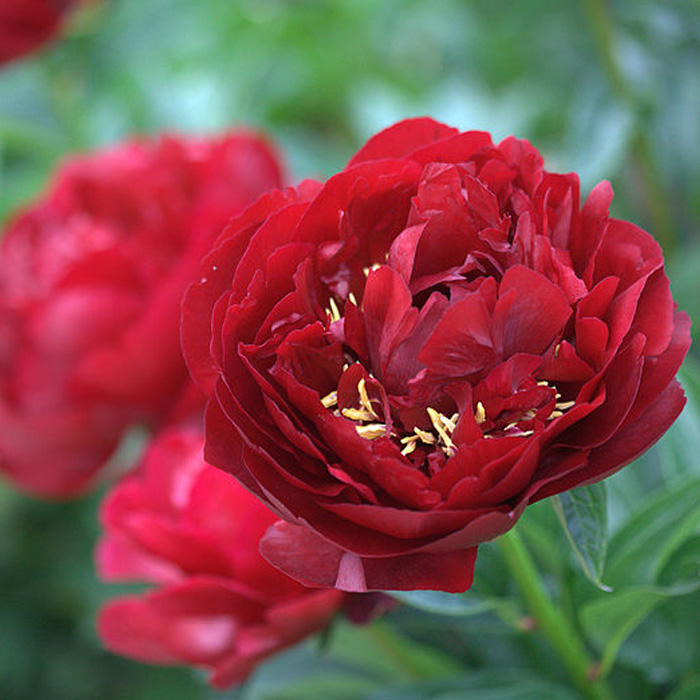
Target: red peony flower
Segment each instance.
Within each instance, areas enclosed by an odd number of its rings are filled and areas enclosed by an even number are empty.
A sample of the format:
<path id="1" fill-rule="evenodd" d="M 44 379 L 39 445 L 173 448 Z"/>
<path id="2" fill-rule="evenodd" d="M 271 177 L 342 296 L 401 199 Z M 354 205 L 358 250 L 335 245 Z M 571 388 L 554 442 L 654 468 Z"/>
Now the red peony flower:
<path id="1" fill-rule="evenodd" d="M 1 0 L 0 5 L 0 64 L 4 63 L 33 51 L 49 41 L 58 33 L 64 15 L 72 5 L 76 5 L 86 0 Z"/>
<path id="2" fill-rule="evenodd" d="M 228 220 L 268 188 L 280 186 L 280 168 L 268 145 L 258 137 L 242 132 L 214 140 L 164 138 L 154 142 L 133 142 L 69 161 L 58 172 L 48 193 L 9 224 L 0 246 L 0 469 L 25 488 L 43 496 L 70 496 L 86 488 L 116 446 L 125 428 L 136 420 L 157 425 L 190 384 L 179 346 L 179 320 L 181 297 L 188 284 L 197 279 L 199 261 Z"/>
<path id="3" fill-rule="evenodd" d="M 98 569 L 107 580 L 147 581 L 156 584 L 156 590 L 111 602 L 102 610 L 98 625 L 100 635 L 110 650 L 146 662 L 165 664 L 187 664 L 211 670 L 211 683 L 221 689 L 243 679 L 261 660 L 326 627 L 345 599 L 345 594 L 334 590 L 313 590 L 303 587 L 268 564 L 258 552 L 259 539 L 276 517 L 228 475 L 205 464 L 202 458 L 202 437 L 196 432 L 172 428 L 153 442 L 139 471 L 125 478 L 109 495 L 102 510 L 105 533 L 97 552 Z"/>
<path id="4" fill-rule="evenodd" d="M 530 502 L 605 478 L 638 456 L 664 433 L 682 409 L 685 397 L 674 376 L 689 346 L 689 317 L 675 311 L 659 245 L 636 225 L 607 216 L 613 192 L 607 182 L 597 185 L 581 209 L 577 175 L 546 172 L 539 153 L 527 142 L 510 138 L 495 146 L 486 132 L 459 132 L 427 118 L 402 122 L 373 137 L 340 173 L 323 184 L 312 183 L 264 197 L 231 223 L 203 264 L 203 280 L 188 291 L 184 305 L 183 342 L 191 373 L 211 396 L 206 415 L 206 459 L 231 473 L 286 520 L 271 527 L 260 546 L 267 559 L 300 582 L 354 591 L 373 589 L 436 589 L 462 592 L 471 585 L 477 545 L 510 529 Z"/>

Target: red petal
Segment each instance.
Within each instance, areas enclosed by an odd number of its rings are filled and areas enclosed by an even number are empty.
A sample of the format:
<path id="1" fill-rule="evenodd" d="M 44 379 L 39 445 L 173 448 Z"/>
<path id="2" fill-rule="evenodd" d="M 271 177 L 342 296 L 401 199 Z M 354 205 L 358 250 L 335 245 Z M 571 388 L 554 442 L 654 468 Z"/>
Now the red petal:
<path id="1" fill-rule="evenodd" d="M 361 557 L 336 547 L 306 528 L 280 522 L 271 527 L 261 542 L 261 553 L 274 565 L 282 569 L 286 574 L 308 586 L 332 587 L 351 592 L 365 592 L 371 590 L 443 590 L 451 592 L 463 592 L 470 587 L 473 579 L 476 548 L 435 554 L 414 553 L 403 556 L 374 558 Z"/>
<path id="2" fill-rule="evenodd" d="M 502 356 L 506 358 L 516 353 L 542 354 L 549 346 L 557 340 L 572 312 L 563 291 L 542 275 L 520 265 L 516 265 L 507 270 L 500 284 L 499 297 L 494 311 L 492 332 L 496 346 L 501 350 Z"/>
<path id="3" fill-rule="evenodd" d="M 364 161 L 388 158 L 395 158 L 408 156 L 418 148 L 444 138 L 458 134 L 458 129 L 447 126 L 429 118 L 415 118 L 399 122 L 373 136 L 353 157 L 349 162 L 347 167 L 351 167 Z"/>

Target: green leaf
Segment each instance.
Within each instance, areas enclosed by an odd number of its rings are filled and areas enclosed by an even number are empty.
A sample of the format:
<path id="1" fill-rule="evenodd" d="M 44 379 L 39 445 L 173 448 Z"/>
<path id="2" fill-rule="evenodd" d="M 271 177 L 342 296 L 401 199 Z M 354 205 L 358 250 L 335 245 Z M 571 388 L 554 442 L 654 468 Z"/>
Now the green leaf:
<path id="1" fill-rule="evenodd" d="M 581 623 L 588 638 L 602 653 L 600 664 L 602 676 L 606 675 L 612 667 L 620 647 L 629 636 L 660 603 L 669 598 L 689 594 L 700 588 L 700 581 L 695 584 L 671 588 L 651 587 L 637 587 L 615 592 L 586 604 L 581 612 Z"/>
<path id="2" fill-rule="evenodd" d="M 391 596 L 405 604 L 429 613 L 453 616 L 471 616 L 491 611 L 508 601 L 488 600 L 482 599 L 469 593 L 461 594 L 453 594 L 437 591 L 397 591 L 389 592 Z"/>
<path id="3" fill-rule="evenodd" d="M 675 552 L 686 540 L 694 535 L 700 522 L 700 478 L 689 481 L 685 480 L 671 491 L 664 491 L 639 511 L 611 538 L 608 550 L 608 565 L 606 571 L 606 581 L 615 588 L 621 588 L 628 584 L 636 585 L 644 584 L 655 585 L 658 581 L 658 575 Z"/>
<path id="4" fill-rule="evenodd" d="M 611 591 L 611 588 L 602 583 L 602 577 L 607 546 L 607 506 L 606 487 L 603 481 L 595 484 L 565 492 L 552 498 L 553 507 L 584 572 L 591 582 L 603 591 Z"/>
<path id="5" fill-rule="evenodd" d="M 700 696 L 700 678 L 695 678 L 684 685 L 674 691 L 674 692 L 667 696 L 667 700 L 697 700 Z"/>
<path id="6" fill-rule="evenodd" d="M 523 669 L 500 668 L 471 671 L 468 674 L 410 685 L 403 684 L 374 691 L 367 696 L 367 700 L 462 700 L 466 697 L 470 700 L 573 700 L 577 697 L 567 689 L 535 675 Z"/>
<path id="7" fill-rule="evenodd" d="M 347 674 L 336 674 L 329 674 L 308 676 L 295 683 L 288 684 L 283 688 L 259 695 L 260 700 L 309 700 L 309 698 L 332 698 L 336 700 L 356 700 L 364 696 L 367 692 L 376 687 L 376 681 Z"/>
<path id="8" fill-rule="evenodd" d="M 675 551 L 659 574 L 659 582 L 666 586 L 681 585 L 687 583 L 691 584 L 697 582 L 700 576 L 700 535 L 696 535 L 684 541 L 682 545 Z"/>

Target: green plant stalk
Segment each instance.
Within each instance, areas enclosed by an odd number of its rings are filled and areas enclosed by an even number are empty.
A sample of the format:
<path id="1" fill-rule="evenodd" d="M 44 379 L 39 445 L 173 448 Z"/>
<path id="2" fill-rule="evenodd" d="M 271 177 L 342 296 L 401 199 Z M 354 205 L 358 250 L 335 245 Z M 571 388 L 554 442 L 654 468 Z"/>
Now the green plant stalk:
<path id="1" fill-rule="evenodd" d="M 596 664 L 590 657 L 582 641 L 564 613 L 555 606 L 548 596 L 533 562 L 520 536 L 515 530 L 511 530 L 498 540 L 499 547 L 509 570 L 518 587 L 530 614 L 537 622 L 538 628 L 547 638 L 561 659 L 564 666 L 579 690 L 590 700 L 614 700 L 613 693 L 604 681 L 595 677 Z"/>
<path id="2" fill-rule="evenodd" d="M 646 131 L 637 124 L 636 131 L 631 144 L 632 154 L 640 171 L 645 191 L 645 199 L 654 230 L 654 234 L 661 244 L 666 255 L 670 255 L 674 250 L 676 244 L 672 211 L 663 182 L 653 157 L 651 147 Z M 635 114 L 639 114 L 639 106 L 637 97 L 631 89 L 616 59 L 614 24 L 605 0 L 584 0 L 584 8 L 598 47 L 609 82 L 621 101 L 630 106 Z"/>

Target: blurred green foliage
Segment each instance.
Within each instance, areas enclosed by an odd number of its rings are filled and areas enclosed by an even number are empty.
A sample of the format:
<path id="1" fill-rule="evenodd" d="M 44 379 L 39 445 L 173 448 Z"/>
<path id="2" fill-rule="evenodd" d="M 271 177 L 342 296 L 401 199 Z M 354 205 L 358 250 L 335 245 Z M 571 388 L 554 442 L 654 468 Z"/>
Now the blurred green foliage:
<path id="1" fill-rule="evenodd" d="M 601 178 L 611 179 L 616 192 L 613 213 L 651 230 L 665 246 L 675 297 L 700 325 L 700 5 L 694 0 L 434 0 L 103 0 L 75 16 L 63 40 L 39 54 L 0 70 L 0 220 L 39 193 L 57 162 L 71 152 L 94 148 L 135 134 L 168 131 L 211 132 L 242 124 L 271 133 L 286 156 L 290 180 L 331 175 L 375 131 L 403 117 L 427 114 L 464 129 L 486 129 L 499 139 L 511 133 L 531 140 L 545 156 L 550 170 L 579 172 L 585 192 Z M 700 642 L 698 572 L 700 561 L 699 489 L 700 374 L 691 357 L 682 378 L 691 395 L 690 407 L 656 449 L 609 481 L 608 496 L 612 536 L 602 580 L 616 589 L 611 595 L 597 589 L 582 576 L 549 503 L 531 508 L 521 528 L 551 591 L 596 652 L 615 662 L 610 679 L 620 698 L 690 700 L 700 697 Z M 515 700 L 576 698 L 547 645 L 529 630 L 495 546 L 482 547 L 475 588 L 459 601 L 418 596 L 388 619 L 387 635 L 396 624 L 409 636 L 398 646 L 373 628 L 359 642 L 356 630 L 340 625 L 323 655 L 314 641 L 268 663 L 246 687 L 224 694 L 227 698 L 294 700 L 319 697 L 417 700 L 465 697 Z M 40 503 L 0 485 L 0 694 L 3 700 L 198 700 L 215 696 L 192 671 L 143 667 L 103 652 L 94 632 L 94 618 L 101 601 L 120 591 L 96 582 L 91 563 L 99 495 L 69 504 Z M 460 673 L 445 673 L 444 659 L 460 662 Z M 430 666 L 430 653 L 444 654 Z"/>

